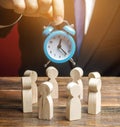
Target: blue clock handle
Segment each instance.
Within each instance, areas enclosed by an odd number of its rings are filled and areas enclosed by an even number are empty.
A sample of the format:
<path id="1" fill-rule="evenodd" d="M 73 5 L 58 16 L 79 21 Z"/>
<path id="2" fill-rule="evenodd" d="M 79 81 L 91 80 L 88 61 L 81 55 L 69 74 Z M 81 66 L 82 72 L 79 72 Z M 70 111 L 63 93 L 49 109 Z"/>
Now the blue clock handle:
<path id="1" fill-rule="evenodd" d="M 51 33 L 54 29 L 52 26 L 46 26 L 48 27 L 44 27 L 43 35 L 47 36 L 47 35 Z"/>
<path id="2" fill-rule="evenodd" d="M 65 31 L 73 36 L 76 34 L 76 33 L 72 26 L 68 25 L 66 25 L 63 27 L 63 31 L 64 29 Z"/>

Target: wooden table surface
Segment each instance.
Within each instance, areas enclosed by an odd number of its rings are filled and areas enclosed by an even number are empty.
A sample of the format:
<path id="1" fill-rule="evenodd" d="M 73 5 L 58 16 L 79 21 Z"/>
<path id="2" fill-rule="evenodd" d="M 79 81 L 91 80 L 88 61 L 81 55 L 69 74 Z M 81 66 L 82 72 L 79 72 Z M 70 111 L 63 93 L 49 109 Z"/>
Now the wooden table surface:
<path id="1" fill-rule="evenodd" d="M 22 113 L 22 109 L 21 90 L 21 78 L 19 77 L 0 77 L 0 127 L 5 127 L 9 126 L 14 127 L 53 127 L 82 127 L 120 127 L 120 77 L 102 77 L 102 91 L 101 89 L 102 97 L 102 112 L 96 115 L 91 115 L 87 113 L 87 106 L 88 86 L 88 80 L 87 76 L 82 78 L 84 85 L 84 98 L 82 102 L 82 117 L 80 120 L 74 121 L 68 121 L 65 119 L 66 99 L 67 99 L 66 88 L 67 83 L 71 81 L 71 79 L 67 77 L 61 77 L 57 78 L 57 80 L 59 84 L 59 95 L 60 95 L 59 99 L 54 100 L 54 118 L 50 121 L 39 120 L 38 117 L 37 108 L 37 104 L 33 104 L 33 112 L 31 113 Z M 39 77 L 36 84 L 40 84 L 42 82 L 47 80 L 47 77 Z"/>

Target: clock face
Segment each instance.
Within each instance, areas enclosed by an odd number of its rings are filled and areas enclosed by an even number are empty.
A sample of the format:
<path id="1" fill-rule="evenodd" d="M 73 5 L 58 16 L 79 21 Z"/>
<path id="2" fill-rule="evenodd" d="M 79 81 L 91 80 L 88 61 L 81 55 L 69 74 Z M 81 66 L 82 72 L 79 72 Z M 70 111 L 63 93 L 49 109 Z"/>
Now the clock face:
<path id="1" fill-rule="evenodd" d="M 55 31 L 51 33 L 46 39 L 44 45 L 44 50 L 45 54 L 50 61 L 57 63 L 63 63 L 71 59 L 71 58 L 74 54 L 75 50 L 75 43 L 72 37 L 73 36 L 71 36 L 65 32 L 63 31 Z"/>

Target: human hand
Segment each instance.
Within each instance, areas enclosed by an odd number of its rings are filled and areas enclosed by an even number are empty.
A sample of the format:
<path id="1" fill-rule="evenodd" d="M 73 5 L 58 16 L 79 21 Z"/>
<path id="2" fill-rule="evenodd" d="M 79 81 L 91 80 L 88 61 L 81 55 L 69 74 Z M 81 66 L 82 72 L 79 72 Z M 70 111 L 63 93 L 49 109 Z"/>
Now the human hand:
<path id="1" fill-rule="evenodd" d="M 64 4 L 63 0 L 0 0 L 0 6 L 1 6 L 7 9 L 12 9 L 17 13 L 27 16 L 34 17 L 38 17 L 42 16 L 48 18 L 53 21 L 57 25 L 63 22 L 64 16 Z"/>

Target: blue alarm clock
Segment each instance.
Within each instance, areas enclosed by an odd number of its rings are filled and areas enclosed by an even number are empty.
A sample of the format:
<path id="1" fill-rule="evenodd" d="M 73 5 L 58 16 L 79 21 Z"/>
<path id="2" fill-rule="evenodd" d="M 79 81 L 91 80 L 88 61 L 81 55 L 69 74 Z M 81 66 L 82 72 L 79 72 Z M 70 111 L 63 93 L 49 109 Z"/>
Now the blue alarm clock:
<path id="1" fill-rule="evenodd" d="M 74 66 L 75 64 L 75 63 L 73 59 L 72 58 L 74 54 L 76 49 L 76 45 L 74 40 L 73 37 L 75 35 L 75 31 L 72 25 L 69 25 L 67 22 L 66 25 L 63 26 L 62 30 L 56 29 L 51 25 L 48 25 L 48 26 L 44 28 L 43 35 L 47 36 L 46 37 L 45 41 L 44 42 L 44 48 L 43 46 L 44 52 L 46 56 L 49 60 L 49 62 L 44 66 L 47 66 L 50 62 L 59 63 L 64 63 L 70 60 L 73 64 Z"/>

